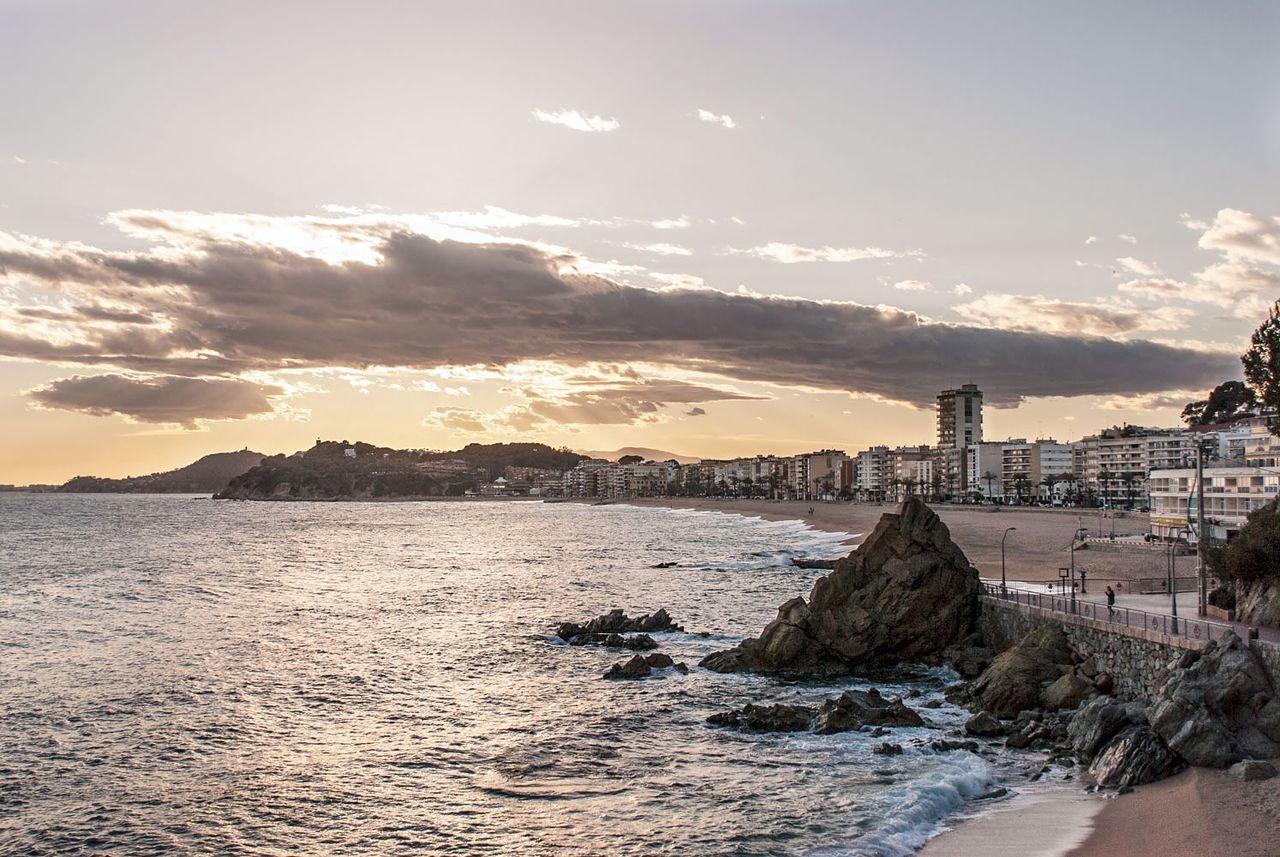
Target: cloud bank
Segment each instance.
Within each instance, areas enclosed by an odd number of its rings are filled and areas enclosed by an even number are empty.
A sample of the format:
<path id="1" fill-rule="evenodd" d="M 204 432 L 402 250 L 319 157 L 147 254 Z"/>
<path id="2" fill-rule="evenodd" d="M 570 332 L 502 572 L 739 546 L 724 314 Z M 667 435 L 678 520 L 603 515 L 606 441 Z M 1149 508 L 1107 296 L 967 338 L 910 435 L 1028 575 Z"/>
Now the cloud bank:
<path id="1" fill-rule="evenodd" d="M 313 228 L 324 247 L 336 228 L 357 252 L 344 261 L 310 252 L 290 236 L 288 246 L 272 246 L 234 221 L 241 215 L 207 215 L 202 219 L 166 212 L 146 212 L 150 249 L 126 252 L 0 233 L 0 281 L 58 299 L 64 316 L 49 319 L 12 300 L 0 303 L 0 356 L 88 366 L 135 374 L 57 382 L 35 399 L 43 405 L 185 423 L 202 416 L 220 419 L 269 411 L 271 389 L 240 380 L 245 373 L 314 368 L 502 366 L 535 359 L 572 367 L 593 362 L 644 362 L 741 381 L 837 390 L 925 407 L 961 372 L 980 383 L 994 404 L 1012 404 L 1027 396 L 1138 395 L 1183 388 L 1207 388 L 1238 371 L 1234 355 L 1106 337 L 1117 329 L 1098 324 L 1015 330 L 936 322 L 896 308 L 669 286 L 651 291 L 582 272 L 577 259 L 524 243 L 441 240 L 405 230 L 403 222 L 375 225 L 345 222 L 307 227 L 291 220 L 290 230 Z M 651 404 L 712 402 L 671 387 L 613 394 L 607 391 L 522 406 L 529 419 L 607 419 L 611 413 L 634 419 Z M 85 318 L 96 307 L 110 307 L 111 320 Z M 988 312 L 982 323 L 1017 322 Z M 1023 307 L 1013 313 L 1042 312 L 1043 306 Z"/>

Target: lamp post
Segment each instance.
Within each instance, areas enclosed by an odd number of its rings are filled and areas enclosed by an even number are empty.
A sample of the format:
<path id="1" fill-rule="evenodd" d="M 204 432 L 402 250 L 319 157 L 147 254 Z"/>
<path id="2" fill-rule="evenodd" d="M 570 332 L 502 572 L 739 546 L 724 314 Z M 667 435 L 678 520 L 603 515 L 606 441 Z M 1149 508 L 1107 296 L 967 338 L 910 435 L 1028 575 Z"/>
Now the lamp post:
<path id="1" fill-rule="evenodd" d="M 1070 556 L 1071 564 L 1069 568 L 1070 584 L 1071 613 L 1076 614 L 1075 560 L 1074 556 L 1077 546 L 1077 541 L 1086 537 L 1088 533 L 1088 528 L 1080 527 L 1073 535 L 1073 537 L 1070 548 Z"/>
<path id="2" fill-rule="evenodd" d="M 1181 530 L 1175 529 L 1171 532 L 1172 538 L 1169 545 L 1168 576 L 1171 599 L 1171 630 L 1175 636 L 1178 632 L 1178 625 L 1176 563 L 1176 547 L 1182 535 Z"/>
<path id="3" fill-rule="evenodd" d="M 1007 598 L 1007 584 L 1006 573 L 1005 550 L 1005 542 L 1009 533 L 1016 530 L 1016 527 L 1007 527 L 1002 536 L 1001 547 L 1002 590 L 1002 595 Z"/>

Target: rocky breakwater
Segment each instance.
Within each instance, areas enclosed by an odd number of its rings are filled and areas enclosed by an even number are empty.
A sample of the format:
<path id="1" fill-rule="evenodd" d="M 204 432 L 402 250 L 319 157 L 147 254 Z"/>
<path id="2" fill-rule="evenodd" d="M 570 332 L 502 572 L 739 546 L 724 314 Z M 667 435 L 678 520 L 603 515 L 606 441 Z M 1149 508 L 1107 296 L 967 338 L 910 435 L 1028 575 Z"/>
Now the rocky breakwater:
<path id="1" fill-rule="evenodd" d="M 939 662 L 945 649 L 971 641 L 980 605 L 978 575 L 936 514 L 919 498 L 907 498 L 894 513 L 884 515 L 870 536 L 849 557 L 837 561 L 833 572 L 816 581 L 807 601 L 800 596 L 781 604 L 778 614 L 758 638 L 746 640 L 732 649 L 710 654 L 700 664 L 716 672 L 847 675 L 869 668 L 909 662 Z"/>
<path id="2" fill-rule="evenodd" d="M 926 721 L 900 698 L 886 699 L 874 687 L 866 691 L 847 690 L 838 697 L 826 700 L 816 707 L 783 703 L 768 705 L 750 703 L 742 708 L 714 714 L 707 718 L 708 723 L 757 731 L 812 731 L 818 734 L 831 734 L 862 730 L 868 727 L 879 727 L 878 734 L 884 734 L 884 726 L 924 726 Z"/>

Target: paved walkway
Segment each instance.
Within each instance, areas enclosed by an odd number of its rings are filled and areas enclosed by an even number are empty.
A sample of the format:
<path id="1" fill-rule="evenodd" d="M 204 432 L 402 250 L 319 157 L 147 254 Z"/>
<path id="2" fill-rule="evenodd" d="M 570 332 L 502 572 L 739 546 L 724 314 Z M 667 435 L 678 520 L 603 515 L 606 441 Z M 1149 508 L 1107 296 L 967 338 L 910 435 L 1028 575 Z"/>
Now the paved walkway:
<path id="1" fill-rule="evenodd" d="M 1077 609 L 1081 614 L 1134 627 L 1151 627 L 1145 616 L 1169 617 L 1161 626 L 1168 629 L 1172 624 L 1173 609 L 1170 597 L 1166 594 L 1147 595 L 1127 593 L 1117 594 L 1115 614 L 1108 614 L 1106 607 L 1105 583 L 1100 587 L 1091 585 L 1087 593 L 1077 593 Z M 1243 640 L 1248 640 L 1248 625 L 1209 618 L 1201 620 L 1198 614 L 1198 592 L 1182 592 L 1177 595 L 1177 615 L 1180 621 L 1180 636 L 1192 635 L 1199 625 L 1230 627 Z M 1055 597 L 1044 602 L 1044 606 L 1062 612 L 1068 611 L 1069 595 L 1063 595 L 1059 586 L 1052 589 L 1045 583 L 1009 580 L 1007 585 L 1016 592 L 1041 593 Z M 1258 628 L 1260 640 L 1275 645 L 1280 645 L 1280 629 Z M 995 592 L 999 591 L 1000 579 L 983 578 L 984 582 Z"/>

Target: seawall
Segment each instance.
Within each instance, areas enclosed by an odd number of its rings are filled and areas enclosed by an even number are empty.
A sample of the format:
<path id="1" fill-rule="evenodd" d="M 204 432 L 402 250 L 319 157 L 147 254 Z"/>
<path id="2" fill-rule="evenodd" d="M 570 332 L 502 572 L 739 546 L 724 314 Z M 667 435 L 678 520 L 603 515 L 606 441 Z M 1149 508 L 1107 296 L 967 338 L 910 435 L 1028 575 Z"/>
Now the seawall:
<path id="1" fill-rule="evenodd" d="M 1001 652 L 1044 624 L 1054 623 L 1062 627 L 1072 651 L 1081 662 L 1092 658 L 1099 673 L 1108 673 L 1112 677 L 1115 696 L 1125 700 L 1146 700 L 1154 696 L 1170 665 L 1187 651 L 1204 649 L 1209 640 L 1172 635 L 1157 629 L 1123 626 L 1082 615 L 1070 615 L 1031 605 L 1012 602 L 992 597 L 983 597 L 979 625 L 984 644 Z M 1249 645 L 1266 669 L 1274 686 L 1280 689 L 1280 649 L 1254 642 Z"/>

